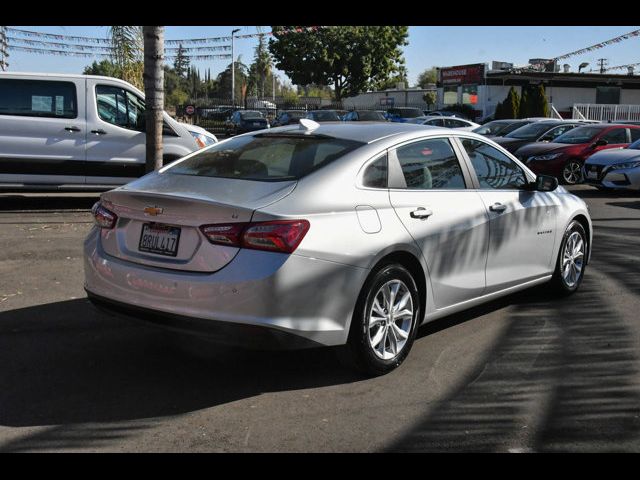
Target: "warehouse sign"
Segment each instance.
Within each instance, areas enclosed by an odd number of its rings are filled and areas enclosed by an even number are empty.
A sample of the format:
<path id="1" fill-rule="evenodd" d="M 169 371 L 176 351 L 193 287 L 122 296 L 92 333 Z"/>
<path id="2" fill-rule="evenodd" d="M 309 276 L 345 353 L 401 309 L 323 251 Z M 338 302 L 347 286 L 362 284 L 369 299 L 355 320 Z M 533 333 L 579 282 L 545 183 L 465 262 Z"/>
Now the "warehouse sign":
<path id="1" fill-rule="evenodd" d="M 454 84 L 458 85 L 467 84 L 477 84 L 483 82 L 485 65 L 483 64 L 473 64 L 468 65 L 440 68 L 440 80 L 442 84 Z"/>

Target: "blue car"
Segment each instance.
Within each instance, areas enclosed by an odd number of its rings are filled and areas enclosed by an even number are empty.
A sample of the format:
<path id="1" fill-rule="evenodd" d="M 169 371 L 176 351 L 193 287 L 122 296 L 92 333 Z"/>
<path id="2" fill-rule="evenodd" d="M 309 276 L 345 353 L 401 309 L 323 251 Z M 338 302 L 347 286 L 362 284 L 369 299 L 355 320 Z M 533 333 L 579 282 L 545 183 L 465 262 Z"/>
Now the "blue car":
<path id="1" fill-rule="evenodd" d="M 414 118 L 425 116 L 422 110 L 417 108 L 403 107 L 394 107 L 387 110 L 388 121 L 394 122 L 405 123 Z"/>

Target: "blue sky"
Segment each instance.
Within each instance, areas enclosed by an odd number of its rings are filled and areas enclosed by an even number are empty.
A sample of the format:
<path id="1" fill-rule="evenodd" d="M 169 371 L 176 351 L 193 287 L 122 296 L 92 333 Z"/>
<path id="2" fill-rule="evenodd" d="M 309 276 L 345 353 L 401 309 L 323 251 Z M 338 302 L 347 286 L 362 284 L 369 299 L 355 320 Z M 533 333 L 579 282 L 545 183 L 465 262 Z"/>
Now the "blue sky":
<path id="1" fill-rule="evenodd" d="M 479 27 L 461 26 L 412 26 L 409 30 L 409 44 L 404 49 L 410 84 L 414 84 L 420 72 L 431 66 L 450 66 L 471 63 L 490 62 L 494 60 L 524 64 L 531 58 L 551 58 L 598 43 L 639 28 L 632 26 L 539 26 L 483 26 Z M 85 65 L 90 64 L 93 59 L 42 55 L 23 52 L 11 51 L 9 61 L 11 71 L 30 71 L 64 73 L 81 73 Z M 633 37 L 628 40 L 571 58 L 561 63 L 568 63 L 575 72 L 581 62 L 590 62 L 588 69 L 595 68 L 597 58 L 606 58 L 611 66 L 640 62 L 640 37 Z M 165 39 L 199 38 L 230 35 L 231 29 L 240 28 L 239 34 L 256 33 L 256 26 L 166 26 Z M 28 30 L 50 33 L 83 36 L 107 36 L 108 27 L 90 26 L 14 26 Z M 251 63 L 257 39 L 236 39 L 235 44 L 236 55 L 241 54 L 244 63 Z M 200 69 L 210 68 L 214 77 L 230 61 L 217 59 L 193 62 Z M 263 31 L 269 31 L 269 27 L 263 27 Z M 613 73 L 626 73 L 621 70 Z"/>

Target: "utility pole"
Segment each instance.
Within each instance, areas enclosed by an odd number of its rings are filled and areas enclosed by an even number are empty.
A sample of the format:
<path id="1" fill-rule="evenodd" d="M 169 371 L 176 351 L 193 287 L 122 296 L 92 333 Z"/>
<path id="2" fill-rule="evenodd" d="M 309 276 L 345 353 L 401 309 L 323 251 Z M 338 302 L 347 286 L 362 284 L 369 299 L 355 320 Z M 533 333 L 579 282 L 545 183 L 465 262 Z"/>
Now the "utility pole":
<path id="1" fill-rule="evenodd" d="M 596 61 L 599 63 L 600 67 L 600 73 L 603 74 L 606 72 L 607 61 L 605 58 L 601 58 Z"/>
<path id="2" fill-rule="evenodd" d="M 0 71 L 6 71 L 9 65 L 6 61 L 8 57 L 8 46 L 6 34 L 6 26 L 0 26 Z"/>
<path id="3" fill-rule="evenodd" d="M 231 66 L 232 80 L 232 104 L 234 108 L 235 106 L 235 68 L 234 45 L 234 34 L 241 30 L 239 29 L 234 29 L 231 34 L 231 48 L 232 62 Z"/>

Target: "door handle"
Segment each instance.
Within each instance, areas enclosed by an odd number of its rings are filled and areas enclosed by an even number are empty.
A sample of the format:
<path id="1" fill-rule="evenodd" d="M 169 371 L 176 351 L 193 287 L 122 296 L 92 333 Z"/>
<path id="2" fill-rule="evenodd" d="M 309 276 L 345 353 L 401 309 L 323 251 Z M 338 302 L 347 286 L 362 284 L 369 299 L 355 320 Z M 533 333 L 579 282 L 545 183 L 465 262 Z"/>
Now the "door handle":
<path id="1" fill-rule="evenodd" d="M 99 135 L 103 135 L 108 133 L 102 129 L 98 129 L 96 130 L 91 130 L 91 134 L 92 133 Z"/>
<path id="2" fill-rule="evenodd" d="M 64 127 L 64 131 L 65 130 L 69 132 L 78 132 L 82 130 L 76 126 L 66 126 L 68 127 Z"/>
<path id="3" fill-rule="evenodd" d="M 505 211 L 506 210 L 506 206 L 500 203 L 496 203 L 492 205 L 488 208 L 492 211 L 501 213 Z"/>
<path id="4" fill-rule="evenodd" d="M 423 219 L 428 217 L 432 215 L 434 213 L 429 209 L 427 209 L 423 207 L 419 207 L 415 210 L 410 212 L 410 216 L 413 218 L 419 218 Z"/>

